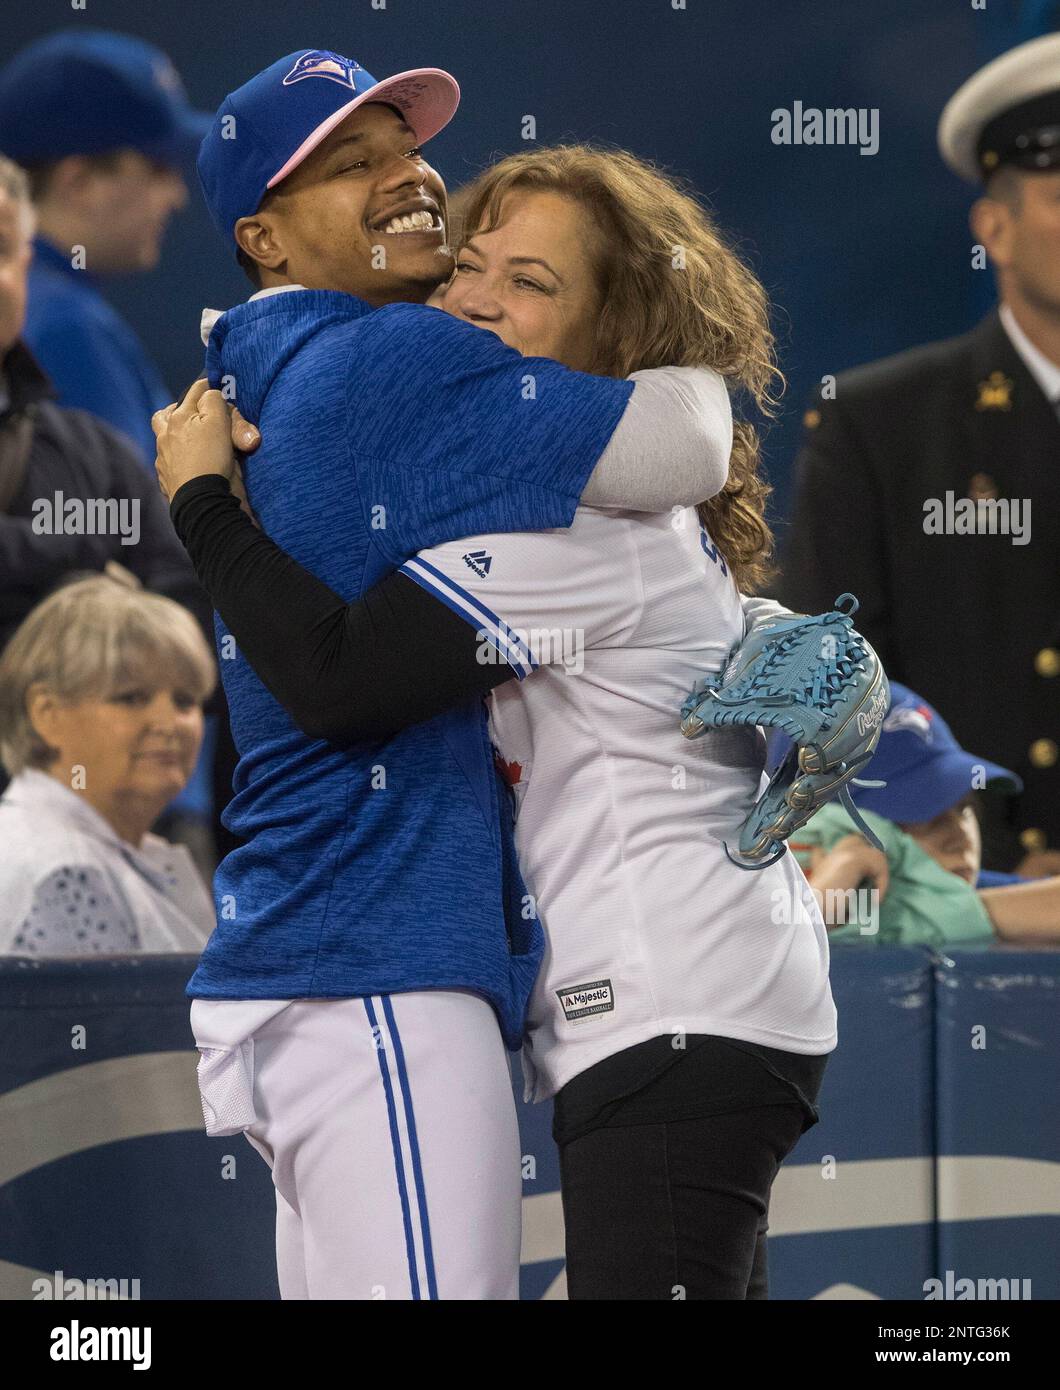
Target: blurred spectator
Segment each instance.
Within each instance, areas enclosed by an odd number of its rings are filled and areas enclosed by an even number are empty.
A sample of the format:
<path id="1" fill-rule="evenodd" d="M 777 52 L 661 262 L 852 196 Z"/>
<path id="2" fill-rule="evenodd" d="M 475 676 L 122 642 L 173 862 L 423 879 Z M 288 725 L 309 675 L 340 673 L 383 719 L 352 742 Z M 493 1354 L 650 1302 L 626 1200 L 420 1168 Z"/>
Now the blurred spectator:
<path id="1" fill-rule="evenodd" d="M 153 474 L 143 468 L 126 437 L 88 413 L 56 406 L 50 383 L 22 340 L 33 217 L 25 173 L 0 155 L 0 649 L 23 618 L 55 584 L 75 571 L 101 570 L 114 561 L 136 575 L 146 588 L 168 595 L 190 609 L 213 641 L 213 611 L 177 538 Z M 218 842 L 225 852 L 234 842 L 215 817 L 231 798 L 231 773 L 236 761 L 223 696 L 219 689 L 211 703 L 208 727 L 215 731 L 213 758 L 206 748 L 194 780 L 165 816 L 166 833 L 193 846 L 202 871 L 208 878 L 216 865 Z M 7 780 L 0 770 L 0 791 Z"/>
<path id="2" fill-rule="evenodd" d="M 59 580 L 77 570 L 102 570 L 110 560 L 121 564 L 151 589 L 168 595 L 192 610 L 206 630 L 212 630 L 212 612 L 176 535 L 155 480 L 144 471 L 125 438 L 87 413 L 57 407 L 49 381 L 21 340 L 33 215 L 23 172 L 0 156 L 0 649 L 30 610 Z"/>
<path id="3" fill-rule="evenodd" d="M 1032 882 L 1015 875 L 983 870 L 975 796 L 986 785 L 1009 795 L 1020 791 L 1020 779 L 1004 768 L 962 750 L 942 717 L 920 695 L 892 682 L 892 701 L 876 754 L 865 769 L 862 778 L 885 782 L 883 787 L 852 786 L 852 797 L 885 847 L 882 853 L 850 829 L 850 820 L 840 806 L 829 804 L 793 837 L 791 848 L 803 862 L 834 939 L 941 946 L 954 941 L 1003 939 L 1060 941 L 1060 876 Z M 878 898 L 865 897 L 865 889 L 878 891 Z"/>
<path id="4" fill-rule="evenodd" d="M 147 832 L 161 811 L 184 786 L 195 764 L 203 732 L 202 704 L 216 683 L 212 656 L 195 619 L 171 600 L 141 591 L 134 581 L 94 576 L 62 586 L 28 615 L 0 657 L 0 755 L 12 780 L 0 801 L 0 952 L 47 955 L 201 950 L 213 926 L 213 903 L 186 850 Z"/>
<path id="5" fill-rule="evenodd" d="M 210 117 L 190 109 L 174 66 L 162 52 L 134 37 L 76 26 L 28 45 L 0 71 L 0 150 L 28 170 L 38 221 L 26 333 L 27 342 L 57 387 L 61 404 L 87 409 L 133 439 L 146 467 L 154 461 L 151 415 L 172 397 L 137 336 L 100 293 L 98 277 L 149 270 L 159 262 L 161 240 L 168 220 L 188 199 L 183 169 L 190 167 Z"/>
<path id="6" fill-rule="evenodd" d="M 1025 788 L 1021 797 L 983 797 L 984 863 L 1038 874 L 1060 868 L 1060 359 L 1060 33 L 1023 44 L 974 75 L 949 102 L 940 122 L 939 143 L 949 167 L 986 188 L 972 210 L 973 239 L 994 267 L 1002 304 L 967 336 L 922 347 L 826 380 L 805 419 L 805 443 L 796 465 L 796 503 L 777 596 L 794 608 L 814 612 L 831 607 L 838 594 L 851 589 L 861 601 L 856 623 L 879 652 L 888 672 L 945 709 L 959 740 L 1018 772 Z"/>

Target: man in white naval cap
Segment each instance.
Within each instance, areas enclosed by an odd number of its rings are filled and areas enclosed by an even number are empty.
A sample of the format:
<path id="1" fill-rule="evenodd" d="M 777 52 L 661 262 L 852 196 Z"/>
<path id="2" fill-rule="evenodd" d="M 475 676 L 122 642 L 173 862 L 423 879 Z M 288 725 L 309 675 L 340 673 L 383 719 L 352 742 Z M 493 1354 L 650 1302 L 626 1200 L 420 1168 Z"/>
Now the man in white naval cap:
<path id="1" fill-rule="evenodd" d="M 972 332 L 843 373 L 837 378 L 833 398 L 813 401 L 796 470 L 796 504 L 778 596 L 795 609 L 814 612 L 830 607 L 838 593 L 850 589 L 862 603 L 857 620 L 894 678 L 920 691 L 941 711 L 962 743 L 1019 772 L 1026 790 L 1008 805 L 985 792 L 978 798 L 984 826 L 984 864 L 994 869 L 1060 873 L 1060 213 L 1060 39 L 1060 32 L 1022 44 L 973 74 L 947 103 L 938 126 L 939 152 L 952 170 L 981 189 L 969 217 L 976 245 L 983 248 L 995 273 L 999 304 Z"/>

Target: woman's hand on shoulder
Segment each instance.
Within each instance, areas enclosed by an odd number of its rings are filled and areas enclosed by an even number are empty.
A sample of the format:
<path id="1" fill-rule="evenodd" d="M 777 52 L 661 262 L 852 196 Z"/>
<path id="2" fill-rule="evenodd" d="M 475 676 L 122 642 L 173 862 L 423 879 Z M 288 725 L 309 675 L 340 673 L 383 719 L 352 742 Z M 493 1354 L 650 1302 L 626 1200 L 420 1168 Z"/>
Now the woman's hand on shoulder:
<path id="1" fill-rule="evenodd" d="M 260 435 L 218 391 L 209 389 L 207 381 L 200 379 L 191 386 L 182 400 L 155 413 L 152 419 L 157 451 L 155 466 L 161 492 L 171 501 L 180 486 L 194 478 L 211 474 L 226 477 L 238 496 L 242 488 L 234 449 L 250 454 L 260 445 Z"/>

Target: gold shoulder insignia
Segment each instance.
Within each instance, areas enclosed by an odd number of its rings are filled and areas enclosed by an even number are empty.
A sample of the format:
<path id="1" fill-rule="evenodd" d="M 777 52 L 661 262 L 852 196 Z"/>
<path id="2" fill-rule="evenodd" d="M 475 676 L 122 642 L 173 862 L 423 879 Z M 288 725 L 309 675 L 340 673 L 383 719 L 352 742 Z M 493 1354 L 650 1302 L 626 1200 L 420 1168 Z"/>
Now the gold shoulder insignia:
<path id="1" fill-rule="evenodd" d="M 1011 394 L 1015 383 L 999 371 L 990 372 L 988 379 L 978 383 L 978 395 L 975 405 L 976 410 L 1010 410 L 1012 406 Z"/>

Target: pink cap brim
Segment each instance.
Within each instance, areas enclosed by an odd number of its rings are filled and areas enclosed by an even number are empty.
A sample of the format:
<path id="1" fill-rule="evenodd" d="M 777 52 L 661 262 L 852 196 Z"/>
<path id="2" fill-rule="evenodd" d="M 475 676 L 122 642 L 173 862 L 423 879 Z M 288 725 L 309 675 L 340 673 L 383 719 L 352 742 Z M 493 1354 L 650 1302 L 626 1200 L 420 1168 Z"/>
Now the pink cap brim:
<path id="1" fill-rule="evenodd" d="M 455 78 L 441 69 L 426 68 L 400 73 L 381 81 L 336 111 L 312 131 L 276 174 L 269 179 L 267 187 L 272 188 L 291 173 L 352 111 L 369 102 L 389 102 L 403 112 L 419 143 L 425 143 L 448 124 L 459 105 L 460 90 Z"/>

